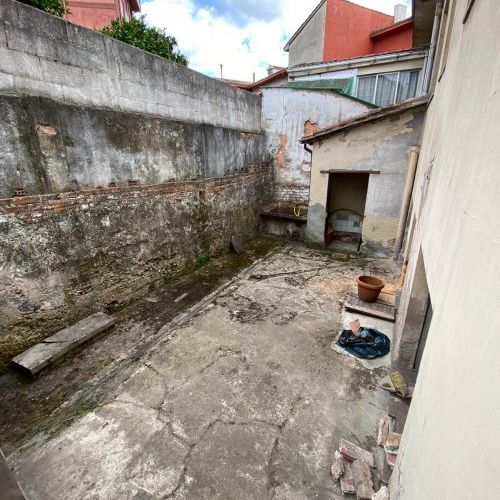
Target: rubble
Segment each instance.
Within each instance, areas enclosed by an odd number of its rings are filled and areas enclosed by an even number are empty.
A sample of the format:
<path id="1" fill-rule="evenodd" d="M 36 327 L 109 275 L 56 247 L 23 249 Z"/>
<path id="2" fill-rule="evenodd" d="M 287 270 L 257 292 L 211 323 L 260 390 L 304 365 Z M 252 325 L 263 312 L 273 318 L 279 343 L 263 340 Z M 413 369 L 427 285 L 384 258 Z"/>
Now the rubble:
<path id="1" fill-rule="evenodd" d="M 376 493 L 372 496 L 372 500 L 390 500 L 389 490 L 386 486 L 382 486 L 377 493 Z"/>
<path id="2" fill-rule="evenodd" d="M 339 446 L 339 452 L 345 457 L 352 461 L 359 460 L 366 462 L 369 467 L 373 469 L 374 465 L 373 456 L 371 452 L 369 452 L 346 440 L 342 439 L 341 438 Z"/>
<path id="3" fill-rule="evenodd" d="M 355 460 L 352 465 L 352 469 L 356 494 L 357 499 L 364 500 L 370 500 L 374 492 L 373 485 L 370 468 L 367 463 L 361 460 Z"/>
<path id="4" fill-rule="evenodd" d="M 397 454 L 399 449 L 401 439 L 402 435 L 398 433 L 389 433 L 386 438 L 384 447 L 385 449 L 388 453 Z"/>

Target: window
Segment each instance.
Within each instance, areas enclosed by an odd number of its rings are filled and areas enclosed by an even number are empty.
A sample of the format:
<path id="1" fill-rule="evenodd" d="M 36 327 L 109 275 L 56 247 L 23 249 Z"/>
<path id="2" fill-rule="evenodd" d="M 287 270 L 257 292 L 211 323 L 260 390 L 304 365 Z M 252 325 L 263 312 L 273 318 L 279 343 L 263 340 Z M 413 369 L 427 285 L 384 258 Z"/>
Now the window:
<path id="1" fill-rule="evenodd" d="M 383 107 L 391 105 L 416 96 L 417 92 L 417 87 L 420 71 L 418 70 L 406 71 L 386 73 L 359 77 L 357 81 L 356 97 Z"/>

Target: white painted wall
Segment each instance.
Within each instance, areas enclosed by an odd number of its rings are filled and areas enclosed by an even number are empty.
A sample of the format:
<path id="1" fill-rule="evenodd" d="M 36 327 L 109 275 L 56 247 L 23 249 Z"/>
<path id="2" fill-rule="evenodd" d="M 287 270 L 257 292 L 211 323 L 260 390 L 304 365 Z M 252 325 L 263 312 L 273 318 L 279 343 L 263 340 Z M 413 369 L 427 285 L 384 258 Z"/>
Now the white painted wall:
<path id="1" fill-rule="evenodd" d="M 413 198 L 417 222 L 403 298 L 407 298 L 421 247 L 434 313 L 403 438 L 399 464 L 393 475 L 391 499 L 414 500 L 497 500 L 500 496 L 498 477 L 500 469 L 500 320 L 500 195 L 500 38 L 497 31 L 500 21 L 500 3 L 496 0 L 481 0 L 474 3 L 467 21 L 463 23 L 468 0 L 457 0 L 445 73 L 437 84 L 427 115 Z"/>
<path id="2" fill-rule="evenodd" d="M 315 123 L 321 128 L 331 126 L 338 122 L 364 113 L 372 109 L 366 105 L 355 100 L 333 92 L 321 91 L 308 91 L 285 88 L 262 88 L 262 125 L 268 136 L 268 149 L 275 160 L 275 167 L 278 184 L 290 184 L 303 186 L 306 191 L 306 199 L 310 179 L 311 161 L 311 156 L 298 141 L 304 134 L 304 124 L 308 121 Z"/>

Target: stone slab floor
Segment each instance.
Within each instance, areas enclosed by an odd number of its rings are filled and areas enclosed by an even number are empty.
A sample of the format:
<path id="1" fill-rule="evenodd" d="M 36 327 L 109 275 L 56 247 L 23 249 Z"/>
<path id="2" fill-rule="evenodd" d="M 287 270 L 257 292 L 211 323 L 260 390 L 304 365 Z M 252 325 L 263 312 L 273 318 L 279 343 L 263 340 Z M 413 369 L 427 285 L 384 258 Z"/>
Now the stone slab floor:
<path id="1" fill-rule="evenodd" d="M 346 438 L 368 449 L 374 444 L 378 419 L 385 413 L 386 395 L 376 384 L 386 372 L 386 368 L 367 369 L 357 360 L 333 350 L 330 345 L 341 327 L 341 301 L 358 274 L 372 272 L 390 282 L 396 273 L 390 261 L 355 258 L 340 260 L 331 255 L 296 246 L 286 246 L 272 252 L 244 272 L 194 316 L 172 331 L 168 330 L 158 342 L 132 364 L 133 370 L 126 376 L 107 383 L 107 392 L 98 405 L 55 433 L 40 436 L 29 446 L 12 454 L 9 460 L 30 499 L 141 499 L 164 498 L 187 499 L 215 498 L 228 499 L 320 499 L 341 498 L 330 476 L 330 466 L 340 438 Z"/>

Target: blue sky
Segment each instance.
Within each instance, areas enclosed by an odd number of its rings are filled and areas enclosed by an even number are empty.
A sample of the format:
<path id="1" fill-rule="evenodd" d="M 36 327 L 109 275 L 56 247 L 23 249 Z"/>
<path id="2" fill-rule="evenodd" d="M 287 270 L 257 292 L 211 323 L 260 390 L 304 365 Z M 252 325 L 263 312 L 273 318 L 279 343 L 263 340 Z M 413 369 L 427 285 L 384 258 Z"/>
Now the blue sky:
<path id="1" fill-rule="evenodd" d="M 319 0 L 170 0 L 142 0 L 142 12 L 146 14 L 148 23 L 166 29 L 168 33 L 176 37 L 181 50 L 189 59 L 191 68 L 212 76 L 219 76 L 220 64 L 223 64 L 223 76 L 229 78 L 250 81 L 255 73 L 257 80 L 265 75 L 265 68 L 270 64 L 287 66 L 287 54 L 283 52 L 283 46 L 318 3 Z M 412 0 L 351 0 L 356 3 L 392 14 L 395 3 L 408 3 Z"/>

